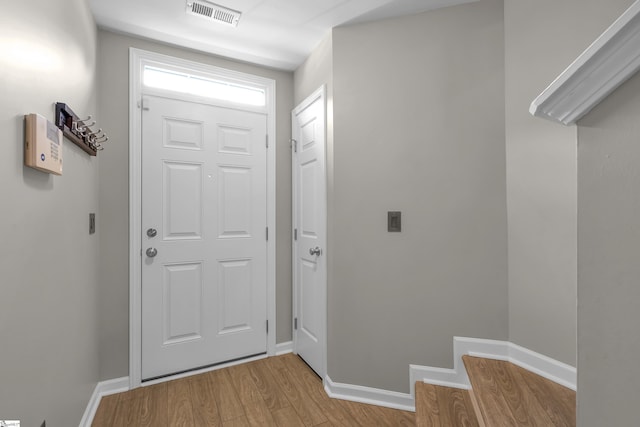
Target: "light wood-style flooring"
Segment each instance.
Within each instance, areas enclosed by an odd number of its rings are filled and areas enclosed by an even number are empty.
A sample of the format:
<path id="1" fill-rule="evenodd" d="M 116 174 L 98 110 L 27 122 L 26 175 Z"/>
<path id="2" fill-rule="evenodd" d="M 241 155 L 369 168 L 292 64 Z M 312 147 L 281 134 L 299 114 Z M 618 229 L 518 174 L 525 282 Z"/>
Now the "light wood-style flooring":
<path id="1" fill-rule="evenodd" d="M 574 391 L 546 379 L 508 362 L 468 356 L 462 356 L 472 387 L 471 391 L 420 383 L 416 383 L 416 427 L 505 427 L 509 426 L 572 427 L 576 426 L 576 395 Z"/>
<path id="2" fill-rule="evenodd" d="M 473 391 L 487 427 L 518 426 L 563 426 L 572 427 L 576 425 L 576 395 L 575 391 L 562 386 L 508 362 L 468 356 L 462 356 L 471 382 Z"/>
<path id="3" fill-rule="evenodd" d="M 417 382 L 415 390 L 416 402 L 416 423 L 417 427 L 481 427 L 478 421 L 470 393 L 470 391 L 461 389 L 439 386 Z"/>
<path id="4" fill-rule="evenodd" d="M 222 426 L 226 427 L 245 426 L 368 426 L 415 426 L 415 413 L 328 398 L 324 391 L 321 380 L 301 359 L 291 353 L 150 386 L 142 387 L 128 392 L 107 396 L 102 399 L 93 421 L 92 427 L 127 427 Z"/>

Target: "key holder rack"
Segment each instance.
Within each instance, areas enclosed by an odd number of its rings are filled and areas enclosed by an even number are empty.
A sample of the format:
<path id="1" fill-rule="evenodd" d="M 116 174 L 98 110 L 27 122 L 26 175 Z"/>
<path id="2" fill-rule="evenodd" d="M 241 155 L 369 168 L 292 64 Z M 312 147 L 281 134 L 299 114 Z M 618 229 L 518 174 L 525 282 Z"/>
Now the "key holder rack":
<path id="1" fill-rule="evenodd" d="M 89 115 L 87 119 L 82 119 L 74 113 L 72 109 L 65 103 L 57 102 L 55 105 L 55 123 L 58 128 L 62 130 L 64 136 L 84 150 L 88 154 L 92 156 L 96 156 L 98 151 L 103 150 L 103 143 L 109 139 L 102 129 L 94 130 L 93 128 L 97 123 L 91 120 L 93 116 Z"/>

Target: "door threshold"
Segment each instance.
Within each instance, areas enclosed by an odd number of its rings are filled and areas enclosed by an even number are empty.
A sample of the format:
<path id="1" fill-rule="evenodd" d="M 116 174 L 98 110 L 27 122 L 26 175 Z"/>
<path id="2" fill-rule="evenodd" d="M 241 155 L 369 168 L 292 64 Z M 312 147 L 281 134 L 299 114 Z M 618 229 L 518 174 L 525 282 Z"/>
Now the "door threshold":
<path id="1" fill-rule="evenodd" d="M 158 376 L 142 380 L 141 386 L 147 386 L 196 375 L 233 366 L 258 360 L 266 358 L 268 356 L 266 352 L 263 352 L 252 355 L 246 356 L 196 368 L 186 370 L 170 374 Z"/>

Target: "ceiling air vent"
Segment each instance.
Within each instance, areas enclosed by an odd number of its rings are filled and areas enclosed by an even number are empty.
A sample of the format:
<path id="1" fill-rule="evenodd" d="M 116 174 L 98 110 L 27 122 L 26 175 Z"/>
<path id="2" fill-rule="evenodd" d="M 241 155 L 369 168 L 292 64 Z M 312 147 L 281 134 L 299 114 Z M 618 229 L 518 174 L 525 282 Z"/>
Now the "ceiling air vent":
<path id="1" fill-rule="evenodd" d="M 186 10 L 188 14 L 199 16 L 212 21 L 236 27 L 238 24 L 241 14 L 241 12 L 221 6 L 217 4 L 202 0 L 195 1 L 189 1 L 188 0 Z"/>

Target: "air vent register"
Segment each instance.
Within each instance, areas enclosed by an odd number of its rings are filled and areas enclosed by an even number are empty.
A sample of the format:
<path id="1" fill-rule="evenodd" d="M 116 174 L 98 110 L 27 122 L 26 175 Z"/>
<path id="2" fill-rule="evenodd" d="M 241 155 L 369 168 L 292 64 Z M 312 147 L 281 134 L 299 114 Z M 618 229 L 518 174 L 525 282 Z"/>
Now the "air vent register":
<path id="1" fill-rule="evenodd" d="M 219 23 L 237 27 L 241 14 L 241 12 L 231 9 L 225 7 L 217 4 L 202 0 L 198 0 L 196 1 L 188 1 L 186 9 L 187 14 L 194 15 Z"/>

